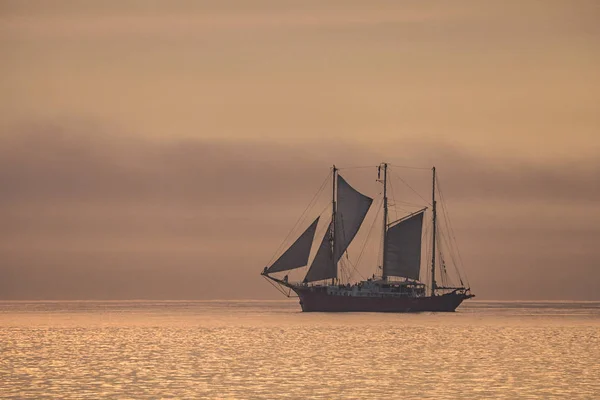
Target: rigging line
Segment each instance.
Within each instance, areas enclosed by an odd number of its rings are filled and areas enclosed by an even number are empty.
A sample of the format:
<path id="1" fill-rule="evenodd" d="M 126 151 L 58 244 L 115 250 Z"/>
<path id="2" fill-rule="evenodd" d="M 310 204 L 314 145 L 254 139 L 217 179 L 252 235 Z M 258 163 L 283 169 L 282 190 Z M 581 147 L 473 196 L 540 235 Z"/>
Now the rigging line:
<path id="1" fill-rule="evenodd" d="M 441 243 L 446 243 L 446 247 L 447 246 L 447 242 L 446 235 L 442 235 L 441 231 L 439 236 L 441 241 L 440 245 L 440 268 L 441 272 L 442 284 L 443 286 L 447 286 L 448 280 L 448 272 L 446 269 L 446 259 L 444 256 L 443 245 L 442 247 Z M 450 255 L 451 259 L 452 257 L 452 252 Z"/>
<path id="2" fill-rule="evenodd" d="M 412 211 L 409 210 L 402 207 L 394 206 L 394 209 L 397 215 L 397 210 L 399 209 L 401 211 L 406 214 L 410 214 Z M 396 217 L 398 220 L 397 216 Z"/>
<path id="3" fill-rule="evenodd" d="M 395 201 L 392 205 L 400 204 L 410 206 L 423 208 L 423 204 L 412 203 L 399 200 L 397 201 Z"/>
<path id="4" fill-rule="evenodd" d="M 352 272 L 346 263 L 346 262 L 352 266 L 353 268 L 353 265 L 348 257 L 345 260 L 342 258 L 340 263 L 341 267 L 341 271 L 345 280 L 342 280 L 342 284 L 344 282 L 348 283 L 350 282 L 351 272 Z"/>
<path id="5" fill-rule="evenodd" d="M 457 247 L 452 245 L 452 238 L 449 233 L 444 232 L 443 239 L 447 244 L 454 269 L 459 280 L 462 286 L 464 285 L 460 270 L 458 266 L 459 266 L 457 259 L 455 256 L 456 251 L 453 250 Z M 444 221 L 446 225 L 446 230 L 450 233 L 449 221 L 446 215 L 444 215 Z"/>
<path id="6" fill-rule="evenodd" d="M 353 271 L 350 272 L 349 280 L 351 279 L 354 272 L 356 272 L 360 275 L 363 280 L 365 279 L 363 275 L 358 271 L 358 267 L 362 259 L 365 249 L 374 227 L 378 219 L 379 214 L 381 211 L 381 206 L 383 202 L 383 197 L 381 197 L 377 203 L 377 212 L 370 227 L 364 242 L 357 260 L 356 264 L 351 264 L 353 267 Z"/>
<path id="7" fill-rule="evenodd" d="M 442 255 L 441 258 L 441 262 L 444 262 L 443 267 L 446 269 L 443 271 L 449 275 L 447 269 L 447 259 L 443 254 L 448 253 L 450 254 L 450 263 L 451 263 L 458 281 L 462 282 L 461 276 L 456 267 L 457 263 L 456 264 L 456 259 L 454 255 L 454 252 L 450 251 L 451 249 L 448 236 L 444 231 L 444 233 L 440 232 L 440 239 L 443 244 L 440 249 Z"/>
<path id="8" fill-rule="evenodd" d="M 409 169 L 418 170 L 429 170 L 432 168 L 428 167 L 419 167 L 409 166 L 405 166 L 394 164 L 388 164 L 390 165 L 397 168 Z"/>
<path id="9" fill-rule="evenodd" d="M 343 283 L 345 278 L 345 270 L 344 259 L 342 258 L 338 264 L 339 268 L 339 283 Z"/>
<path id="10" fill-rule="evenodd" d="M 440 257 L 442 274 L 442 284 L 445 286 L 450 286 L 451 281 L 449 279 L 448 273 L 447 273 L 445 261 L 443 257 Z"/>
<path id="11" fill-rule="evenodd" d="M 442 243 L 441 239 L 439 234 L 436 238 L 436 243 L 438 251 L 436 252 L 436 256 L 440 257 L 439 258 L 438 269 L 440 272 L 440 277 L 442 280 L 442 285 L 445 285 L 445 279 L 444 274 L 446 274 L 445 267 L 443 264 L 444 260 L 444 258 L 442 252 Z"/>
<path id="12" fill-rule="evenodd" d="M 446 249 L 450 255 L 452 262 L 456 264 L 457 262 L 456 258 L 454 253 L 455 253 L 453 244 L 451 240 L 450 231 L 450 226 L 447 214 L 442 202 L 441 201 L 442 206 L 440 210 L 441 211 L 442 225 L 440 231 L 440 235 L 444 241 L 446 245 Z"/>
<path id="13" fill-rule="evenodd" d="M 456 257 L 456 251 L 454 251 L 454 247 L 452 244 L 452 239 L 449 233 L 450 231 L 449 221 L 443 210 L 444 220 L 447 232 L 444 232 L 442 238 L 446 244 L 447 247 L 450 254 L 451 259 L 454 269 L 459 280 L 462 285 L 462 277 L 460 271 L 458 267 L 458 261 Z"/>
<path id="14" fill-rule="evenodd" d="M 382 234 L 381 236 L 380 243 L 378 247 L 377 264 L 378 269 L 381 269 L 381 277 L 383 274 L 383 260 L 384 240 L 384 235 Z"/>
<path id="15" fill-rule="evenodd" d="M 442 208 L 446 210 L 445 212 L 447 215 L 449 227 L 449 232 L 451 235 L 454 242 L 460 263 L 460 267 L 462 270 L 462 275 L 464 275 L 465 282 L 467 283 L 467 286 L 469 286 L 468 276 L 464 264 L 460 250 L 453 227 L 450 222 L 450 218 L 449 211 L 446 209 L 445 202 L 446 204 L 445 197 L 441 189 L 441 186 L 439 182 L 439 176 L 436 176 L 436 180 L 438 191 L 440 194 L 440 198 L 442 201 Z"/>
<path id="16" fill-rule="evenodd" d="M 356 265 L 349 259 L 347 259 L 347 260 L 352 267 L 352 269 L 348 274 L 348 282 L 350 282 L 352 278 L 354 273 L 356 273 L 360 276 L 362 280 L 365 280 L 365 278 L 358 270 Z"/>
<path id="17" fill-rule="evenodd" d="M 394 206 L 395 219 L 398 219 L 398 212 L 395 206 L 396 202 L 395 198 L 394 189 L 392 184 L 392 180 L 390 178 L 389 182 L 391 190 L 392 196 L 392 202 Z M 389 207 L 389 204 L 388 205 Z"/>
<path id="18" fill-rule="evenodd" d="M 315 232 L 315 237 L 323 237 L 328 230 L 330 229 L 331 221 L 330 221 L 324 226 L 323 226 Z M 320 213 L 317 215 L 320 217 L 327 211 L 331 209 L 331 204 L 326 204 L 328 205 L 324 206 Z M 309 271 L 312 263 L 310 261 L 305 267 L 309 267 Z M 314 255 L 312 261 L 314 261 L 315 256 Z M 314 241 L 312 245 L 311 246 L 311 250 L 314 243 Z"/>
<path id="19" fill-rule="evenodd" d="M 291 235 L 295 230 L 303 219 L 308 211 L 315 204 L 313 204 L 319 196 L 323 190 L 330 177 L 334 173 L 331 171 L 326 177 L 315 194 L 312 198 L 309 203 L 300 216 L 292 228 L 288 233 L 281 243 L 278 247 L 275 253 L 268 262 L 269 266 L 273 261 L 274 263 L 275 258 L 279 253 Z"/>
<path id="20" fill-rule="evenodd" d="M 362 279 L 365 279 L 363 275 L 357 269 L 359 265 L 361 260 L 369 238 L 372 232 L 374 226 L 378 218 L 381 207 L 383 200 L 383 196 L 376 204 L 378 210 L 372 223 L 370 227 L 360 252 L 356 264 L 353 263 L 348 259 L 354 270 L 349 272 L 348 281 L 352 278 L 354 272 L 357 272 Z"/>
<path id="21" fill-rule="evenodd" d="M 369 166 L 355 166 L 343 167 L 339 167 L 336 169 L 340 170 L 357 169 L 375 168 L 377 168 L 377 166 L 371 165 Z"/>
<path id="22" fill-rule="evenodd" d="M 287 297 L 291 297 L 289 295 L 285 293 L 285 291 L 281 289 L 281 285 L 277 284 L 277 285 L 275 284 L 269 279 L 265 277 L 264 277 L 267 281 L 281 293 Z"/>
<path id="23" fill-rule="evenodd" d="M 456 266 L 456 260 L 452 251 L 451 250 L 451 246 L 449 240 L 450 240 L 446 232 L 440 232 L 440 237 L 444 246 L 440 246 L 440 250 L 443 250 L 443 248 L 446 248 L 450 254 L 451 262 L 457 274 L 458 279 L 462 284 L 462 280 L 460 274 L 457 269 Z M 444 258 L 443 255 L 440 257 L 444 269 L 444 273 L 448 274 L 447 273 L 445 260 L 446 262 L 445 256 Z M 443 251 L 440 252 L 443 254 Z"/>
<path id="24" fill-rule="evenodd" d="M 427 200 L 426 200 L 414 189 L 404 180 L 397 174 L 395 174 L 397 178 L 401 181 L 410 189 L 427 204 L 430 205 L 432 204 Z"/>
<path id="25" fill-rule="evenodd" d="M 446 264 L 446 260 L 443 254 L 443 249 L 447 248 L 451 258 L 452 264 L 454 268 L 457 273 L 457 277 L 462 285 L 462 279 L 456 267 L 456 261 L 450 247 L 449 242 L 449 236 L 445 233 L 440 232 L 439 239 L 437 242 L 439 245 L 440 251 L 439 255 L 440 259 L 440 267 L 442 282 L 443 286 L 450 286 L 454 283 L 447 271 Z"/>
<path id="26" fill-rule="evenodd" d="M 430 250 L 430 246 L 429 233 L 430 225 L 428 222 L 425 227 L 425 230 L 423 236 L 422 234 L 422 239 L 425 239 L 425 256 L 426 264 L 424 265 L 429 266 L 431 263 Z M 430 277 L 429 278 L 430 271 L 429 273 L 429 268 L 425 268 L 425 277 L 424 281 L 428 282 Z"/>
<path id="27" fill-rule="evenodd" d="M 323 208 L 318 215 L 320 218 L 326 211 L 331 209 L 331 205 L 329 204 L 328 204 L 324 207 Z"/>
<path id="28" fill-rule="evenodd" d="M 348 259 L 348 248 L 346 248 L 340 257 L 340 264 L 339 262 L 340 268 L 340 274 L 343 282 L 345 272 L 344 269 L 344 262 L 343 255 L 345 254 Z M 341 233 L 343 234 L 345 233 L 344 228 L 344 223 L 343 214 L 341 214 L 339 219 L 337 217 L 336 219 L 336 223 L 338 220 L 340 221 L 341 229 Z M 345 239 L 345 235 L 340 239 Z M 335 259 L 335 250 L 333 255 Z M 335 249 L 335 242 L 334 244 L 334 251 Z"/>
<path id="29" fill-rule="evenodd" d="M 325 231 L 326 233 L 330 228 L 331 221 L 330 221 L 324 226 L 323 226 L 315 232 L 315 237 L 320 237 L 325 235 Z M 331 209 L 331 205 L 327 204 L 318 215 L 320 217 L 327 211 Z M 312 249 L 312 244 L 311 247 Z"/>

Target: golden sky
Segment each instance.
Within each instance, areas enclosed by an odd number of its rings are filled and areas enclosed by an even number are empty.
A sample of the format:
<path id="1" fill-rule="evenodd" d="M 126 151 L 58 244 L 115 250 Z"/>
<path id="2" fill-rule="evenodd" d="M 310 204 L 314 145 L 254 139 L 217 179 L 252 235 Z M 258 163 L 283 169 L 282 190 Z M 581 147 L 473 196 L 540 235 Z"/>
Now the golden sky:
<path id="1" fill-rule="evenodd" d="M 277 296 L 257 275 L 286 234 L 332 163 L 347 165 L 375 165 L 383 160 L 404 164 L 439 167 L 473 288 L 482 298 L 597 299 L 600 288 L 600 211 L 600 73 L 600 3 L 593 1 L 318 1 L 104 1 L 0 1 L 0 219 L 0 297 L 132 297 L 267 298 Z M 356 176 L 356 181 L 369 189 L 367 177 Z M 90 273 L 96 275 L 96 286 L 86 281 Z"/>

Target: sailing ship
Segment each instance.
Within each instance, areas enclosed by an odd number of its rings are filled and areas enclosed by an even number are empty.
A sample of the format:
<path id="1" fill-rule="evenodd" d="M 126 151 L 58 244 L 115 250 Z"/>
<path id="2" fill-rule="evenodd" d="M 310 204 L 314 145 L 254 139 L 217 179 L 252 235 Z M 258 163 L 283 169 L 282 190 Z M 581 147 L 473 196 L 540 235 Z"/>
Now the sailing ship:
<path id="1" fill-rule="evenodd" d="M 336 166 L 332 167 L 332 206 L 327 228 L 303 280 L 292 283 L 286 274 L 282 279 L 278 274 L 307 266 L 320 216 L 315 219 L 291 245 L 272 263 L 264 268 L 261 274 L 289 297 L 296 293 L 303 312 L 453 312 L 464 300 L 475 297 L 459 275 L 460 285 L 437 285 L 436 274 L 440 268 L 446 278 L 445 262 L 439 248 L 437 204 L 436 195 L 436 170 L 433 166 L 433 185 L 431 205 L 431 247 L 429 271 L 425 268 L 428 282 L 421 280 L 424 216 L 428 207 L 412 212 L 397 220 L 389 222 L 388 201 L 388 162 L 377 166 L 378 182 L 383 183 L 383 218 L 381 264 L 371 278 L 352 283 L 342 281 L 338 276 L 338 265 L 361 227 L 374 200 L 354 189 L 340 174 Z"/>

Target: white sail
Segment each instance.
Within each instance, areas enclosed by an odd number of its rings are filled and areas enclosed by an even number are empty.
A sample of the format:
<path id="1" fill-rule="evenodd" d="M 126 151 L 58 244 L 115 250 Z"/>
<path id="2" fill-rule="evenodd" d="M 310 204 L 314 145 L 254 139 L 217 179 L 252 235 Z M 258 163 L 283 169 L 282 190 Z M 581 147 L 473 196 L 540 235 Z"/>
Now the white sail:
<path id="1" fill-rule="evenodd" d="M 331 229 L 332 223 L 330 223 L 329 228 L 325 234 L 311 265 L 304 280 L 306 282 L 310 282 L 338 277 L 337 276 L 337 264 L 333 262 L 333 257 L 331 243 Z"/>
<path id="2" fill-rule="evenodd" d="M 338 173 L 337 178 L 337 209 L 335 217 L 334 250 L 335 262 L 337 263 L 354 238 L 364 220 L 373 200 L 352 188 Z"/>
<path id="3" fill-rule="evenodd" d="M 385 276 L 394 276 L 405 277 L 417 280 L 419 279 L 421 256 L 421 249 L 422 227 L 424 211 L 420 212 L 405 219 L 388 229 L 386 238 L 383 271 Z"/>
<path id="4" fill-rule="evenodd" d="M 319 216 L 300 236 L 269 268 L 266 272 L 271 273 L 283 271 L 299 268 L 307 265 L 311 248 L 318 223 Z"/>

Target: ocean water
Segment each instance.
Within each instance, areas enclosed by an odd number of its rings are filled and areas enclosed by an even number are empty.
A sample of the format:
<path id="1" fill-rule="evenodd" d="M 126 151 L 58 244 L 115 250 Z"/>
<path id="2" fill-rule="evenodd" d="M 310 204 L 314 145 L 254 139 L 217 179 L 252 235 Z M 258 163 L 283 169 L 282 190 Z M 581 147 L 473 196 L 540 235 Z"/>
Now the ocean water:
<path id="1" fill-rule="evenodd" d="M 157 399 L 161 398 L 194 399 L 306 399 L 310 398 L 329 399 L 448 399 L 533 398 L 600 399 L 600 302 L 487 302 L 470 300 L 451 314 L 301 313 L 297 301 L 117 302 L 0 302 L 0 399 Z"/>

